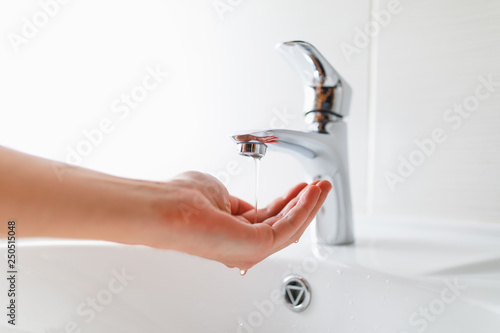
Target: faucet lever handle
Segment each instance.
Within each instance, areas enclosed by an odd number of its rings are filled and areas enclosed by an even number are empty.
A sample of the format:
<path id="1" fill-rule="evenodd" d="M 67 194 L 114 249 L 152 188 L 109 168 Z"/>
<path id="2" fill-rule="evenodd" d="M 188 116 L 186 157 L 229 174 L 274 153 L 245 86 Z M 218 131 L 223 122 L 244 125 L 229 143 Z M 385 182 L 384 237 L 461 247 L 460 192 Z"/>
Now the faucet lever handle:
<path id="1" fill-rule="evenodd" d="M 340 77 L 336 71 L 318 50 L 312 44 L 302 41 L 289 41 L 277 45 L 276 48 L 296 71 L 305 85 L 313 87 L 333 87 L 338 84 Z"/>
<path id="2" fill-rule="evenodd" d="M 305 85 L 306 93 L 306 122 L 317 125 L 318 132 L 326 132 L 326 124 L 337 121 L 347 115 L 349 107 L 351 94 L 351 90 L 348 84 L 341 77 L 321 53 L 312 44 L 302 41 L 289 41 L 277 45 L 276 48 L 296 71 Z"/>

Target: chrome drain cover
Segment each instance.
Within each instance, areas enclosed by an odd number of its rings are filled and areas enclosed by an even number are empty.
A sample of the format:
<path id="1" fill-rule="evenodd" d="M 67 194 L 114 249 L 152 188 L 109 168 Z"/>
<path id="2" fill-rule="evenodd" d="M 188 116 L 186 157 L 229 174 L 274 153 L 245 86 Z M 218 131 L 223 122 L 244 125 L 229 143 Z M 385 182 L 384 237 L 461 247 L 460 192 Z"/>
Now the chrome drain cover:
<path id="1" fill-rule="evenodd" d="M 282 295 L 283 295 L 285 305 L 293 311 L 296 312 L 301 312 L 305 310 L 309 305 L 311 300 L 311 292 L 310 287 L 308 283 L 305 279 L 300 276 L 296 275 L 291 275 L 286 277 L 283 281 Z"/>

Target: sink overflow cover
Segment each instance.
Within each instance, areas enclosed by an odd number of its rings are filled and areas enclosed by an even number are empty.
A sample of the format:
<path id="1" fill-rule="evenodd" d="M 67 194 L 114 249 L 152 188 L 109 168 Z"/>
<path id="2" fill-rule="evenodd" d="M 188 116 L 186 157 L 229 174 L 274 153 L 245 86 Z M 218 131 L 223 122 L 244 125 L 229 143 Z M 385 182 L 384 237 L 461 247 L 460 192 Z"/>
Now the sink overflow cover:
<path id="1" fill-rule="evenodd" d="M 286 306 L 290 309 L 295 312 L 301 312 L 305 310 L 309 305 L 311 300 L 311 291 L 308 283 L 305 279 L 300 276 L 296 275 L 290 275 L 283 280 L 283 284 L 282 293 Z"/>

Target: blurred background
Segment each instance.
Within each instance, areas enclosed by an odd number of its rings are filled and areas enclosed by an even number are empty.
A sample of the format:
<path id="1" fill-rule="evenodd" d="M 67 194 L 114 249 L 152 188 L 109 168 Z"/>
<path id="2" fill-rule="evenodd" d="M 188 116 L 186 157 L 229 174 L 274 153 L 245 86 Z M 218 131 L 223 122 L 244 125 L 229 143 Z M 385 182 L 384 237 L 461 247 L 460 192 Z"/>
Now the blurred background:
<path id="1" fill-rule="evenodd" d="M 291 40 L 304 40 L 314 44 L 353 88 L 353 99 L 348 119 L 350 167 L 354 212 L 358 215 L 425 217 L 499 222 L 500 216 L 500 6 L 497 0 L 385 1 L 285 0 L 99 1 L 36 0 L 0 2 L 0 144 L 31 154 L 74 164 L 123 177 L 164 180 L 186 170 L 197 170 L 214 174 L 235 194 L 253 203 L 254 167 L 252 159 L 239 157 L 229 135 L 240 130 L 275 128 L 303 129 L 303 87 L 297 75 L 273 48 L 278 43 Z M 273 152 L 267 155 L 261 162 L 260 203 L 265 204 L 304 178 L 301 166 L 293 157 Z"/>

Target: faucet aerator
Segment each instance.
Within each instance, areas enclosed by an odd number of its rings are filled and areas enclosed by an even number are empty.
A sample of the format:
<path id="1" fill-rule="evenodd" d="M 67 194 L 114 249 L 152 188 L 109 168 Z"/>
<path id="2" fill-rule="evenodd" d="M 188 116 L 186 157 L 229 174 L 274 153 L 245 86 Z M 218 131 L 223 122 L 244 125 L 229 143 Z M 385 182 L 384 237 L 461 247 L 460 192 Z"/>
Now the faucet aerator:
<path id="1" fill-rule="evenodd" d="M 238 145 L 239 154 L 245 156 L 253 157 L 254 158 L 261 159 L 266 153 L 267 149 L 267 145 L 263 143 L 257 142 L 240 142 L 236 145 Z"/>

